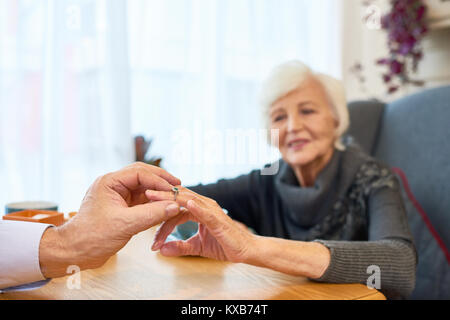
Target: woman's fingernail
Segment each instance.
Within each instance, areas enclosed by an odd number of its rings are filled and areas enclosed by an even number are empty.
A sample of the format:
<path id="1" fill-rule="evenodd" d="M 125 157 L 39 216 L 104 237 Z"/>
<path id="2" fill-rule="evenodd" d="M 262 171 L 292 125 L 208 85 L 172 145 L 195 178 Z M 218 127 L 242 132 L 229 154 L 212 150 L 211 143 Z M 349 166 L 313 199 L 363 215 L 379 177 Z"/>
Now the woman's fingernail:
<path id="1" fill-rule="evenodd" d="M 174 215 L 178 213 L 179 211 L 179 206 L 176 204 L 171 204 L 166 207 L 166 213 L 169 215 Z"/>
<path id="2" fill-rule="evenodd" d="M 158 250 L 161 244 L 161 243 L 162 242 L 158 241 L 154 243 L 153 244 L 151 249 L 154 251 Z"/>

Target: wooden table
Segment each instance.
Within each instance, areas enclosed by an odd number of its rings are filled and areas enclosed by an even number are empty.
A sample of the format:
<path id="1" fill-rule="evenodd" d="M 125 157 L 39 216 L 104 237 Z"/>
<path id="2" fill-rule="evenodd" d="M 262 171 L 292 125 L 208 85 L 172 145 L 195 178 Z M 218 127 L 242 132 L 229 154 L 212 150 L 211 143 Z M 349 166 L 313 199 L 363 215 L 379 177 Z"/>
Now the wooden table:
<path id="1" fill-rule="evenodd" d="M 244 264 L 237 264 L 222 262 L 200 257 L 188 257 L 168 258 L 150 250 L 151 245 L 156 228 L 153 228 L 136 236 L 120 251 L 99 269 L 83 271 L 79 273 L 81 289 L 69 289 L 67 283 L 74 284 L 70 276 L 53 280 L 43 287 L 31 291 L 0 294 L 0 299 L 168 299 L 183 299 L 192 300 L 203 299 L 214 300 L 218 299 L 247 300 L 284 299 L 282 300 L 341 299 L 376 300 L 386 299 L 381 293 L 362 284 L 332 284 L 316 283 L 304 278 L 287 275 L 267 269 Z"/>

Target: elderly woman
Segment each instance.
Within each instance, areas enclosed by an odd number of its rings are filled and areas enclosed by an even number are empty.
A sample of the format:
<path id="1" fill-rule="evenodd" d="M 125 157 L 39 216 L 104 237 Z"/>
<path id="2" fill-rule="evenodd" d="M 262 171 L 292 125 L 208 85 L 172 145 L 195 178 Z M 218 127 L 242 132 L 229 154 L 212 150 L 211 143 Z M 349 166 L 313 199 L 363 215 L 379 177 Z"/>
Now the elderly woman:
<path id="1" fill-rule="evenodd" d="M 270 127 L 279 131 L 278 146 L 282 156 L 278 173 L 274 175 L 262 175 L 261 169 L 230 180 L 221 180 L 216 183 L 188 188 L 179 187 L 176 200 L 184 208 L 178 216 L 167 221 L 160 227 L 152 248 L 167 256 L 195 255 L 265 267 L 292 275 L 305 276 L 320 282 L 377 284 L 372 275 L 374 271 L 379 271 L 379 289 L 389 298 L 407 298 L 415 284 L 416 254 L 407 222 L 398 183 L 387 167 L 364 153 L 354 145 L 344 146 L 340 138 L 348 127 L 349 119 L 344 90 L 340 82 L 328 76 L 315 73 L 300 62 L 292 61 L 279 66 L 273 71 L 264 85 L 262 100 Z M 174 228 L 189 220 L 199 222 L 199 231 L 187 241 L 165 241 Z M 146 195 L 151 200 L 172 200 L 175 194 L 170 192 L 147 191 Z M 221 208 L 228 209 L 229 215 L 225 214 Z M 244 225 L 257 232 L 252 233 Z"/>

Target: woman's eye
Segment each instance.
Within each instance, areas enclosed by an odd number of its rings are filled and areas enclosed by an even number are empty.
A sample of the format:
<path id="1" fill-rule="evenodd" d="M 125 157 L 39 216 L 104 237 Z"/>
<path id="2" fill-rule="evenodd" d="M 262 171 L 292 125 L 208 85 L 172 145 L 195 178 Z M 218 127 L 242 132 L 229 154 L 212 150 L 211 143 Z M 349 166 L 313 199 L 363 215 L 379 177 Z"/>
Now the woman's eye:
<path id="1" fill-rule="evenodd" d="M 277 116 L 273 118 L 273 122 L 278 122 L 284 119 L 285 117 L 284 115 L 281 115 Z"/>
<path id="2" fill-rule="evenodd" d="M 315 112 L 313 109 L 302 109 L 301 112 L 303 115 L 307 115 L 311 114 Z"/>

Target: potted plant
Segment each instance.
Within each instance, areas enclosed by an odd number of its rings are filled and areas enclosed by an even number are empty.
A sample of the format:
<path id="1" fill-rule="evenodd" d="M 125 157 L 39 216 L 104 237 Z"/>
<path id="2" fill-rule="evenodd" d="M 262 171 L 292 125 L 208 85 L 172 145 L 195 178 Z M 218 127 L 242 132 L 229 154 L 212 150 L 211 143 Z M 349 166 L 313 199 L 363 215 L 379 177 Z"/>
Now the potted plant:
<path id="1" fill-rule="evenodd" d="M 147 158 L 146 156 L 151 145 L 152 141 L 152 139 L 148 140 L 146 140 L 144 136 L 140 135 L 134 138 L 135 146 L 135 161 L 142 162 L 159 167 L 161 165 L 162 159 L 162 158 L 155 157 Z"/>
<path id="2" fill-rule="evenodd" d="M 391 0 L 391 10 L 381 18 L 381 28 L 387 32 L 387 43 L 389 51 L 389 57 L 380 58 L 375 62 L 379 65 L 384 66 L 388 69 L 383 75 L 383 81 L 388 87 L 388 94 L 396 92 L 402 85 L 410 84 L 420 86 L 424 84 L 423 81 L 412 79 L 410 74 L 416 72 L 419 64 L 423 57 L 423 49 L 421 45 L 422 40 L 428 31 L 426 16 L 427 8 L 423 0 Z"/>
<path id="3" fill-rule="evenodd" d="M 380 15 L 379 28 L 383 30 L 387 33 L 387 38 L 388 56 L 376 60 L 376 64 L 387 69 L 382 75 L 383 82 L 387 85 L 387 94 L 393 94 L 402 86 L 410 84 L 420 86 L 425 82 L 411 78 L 411 74 L 416 72 L 420 62 L 423 58 L 423 54 L 422 41 L 428 32 L 428 23 L 426 18 L 427 8 L 423 0 L 390 0 L 390 9 L 385 15 Z M 365 84 L 364 68 L 362 64 L 357 62 L 350 68 L 350 72 L 356 76 L 361 85 Z M 364 6 L 372 6 L 376 0 L 364 0 Z M 365 20 L 372 17 L 368 15 Z"/>

